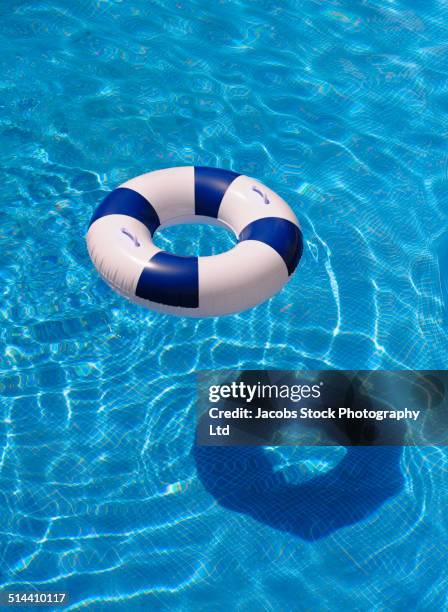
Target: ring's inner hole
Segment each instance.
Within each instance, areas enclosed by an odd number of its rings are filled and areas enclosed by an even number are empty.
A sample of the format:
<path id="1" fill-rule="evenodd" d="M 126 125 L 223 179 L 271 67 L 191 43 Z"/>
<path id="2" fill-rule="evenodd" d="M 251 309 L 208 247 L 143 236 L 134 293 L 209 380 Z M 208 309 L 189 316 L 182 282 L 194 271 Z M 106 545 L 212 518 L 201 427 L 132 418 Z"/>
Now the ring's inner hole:
<path id="1" fill-rule="evenodd" d="M 159 228 L 154 234 L 153 239 L 154 243 L 160 248 L 170 253 L 182 256 L 204 256 L 215 255 L 227 251 L 236 245 L 237 241 L 235 236 L 230 230 L 223 226 L 212 225 L 204 223 L 183 223 Z"/>
<path id="2" fill-rule="evenodd" d="M 281 472 L 286 482 L 292 485 L 300 484 L 334 469 L 343 458 L 347 452 L 345 447 L 339 446 L 313 446 L 280 446 L 278 447 L 267 447 L 265 449 L 272 464 L 274 472 Z"/>

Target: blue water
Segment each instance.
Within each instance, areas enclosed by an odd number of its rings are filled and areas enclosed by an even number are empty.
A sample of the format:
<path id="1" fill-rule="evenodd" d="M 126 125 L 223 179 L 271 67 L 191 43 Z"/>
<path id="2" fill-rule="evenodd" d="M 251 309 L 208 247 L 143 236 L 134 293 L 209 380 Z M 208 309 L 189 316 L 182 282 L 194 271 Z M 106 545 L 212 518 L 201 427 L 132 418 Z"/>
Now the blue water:
<path id="1" fill-rule="evenodd" d="M 448 6 L 441 1 L 239 1 L 206 2 L 56 0 L 50 3 L 13 0 L 0 6 L 2 197 L 0 232 L 1 317 L 0 338 L 0 584 L 7 589 L 69 590 L 69 609 L 116 610 L 435 610 L 448 609 L 448 584 L 446 572 L 448 451 L 442 448 L 370 449 L 356 457 L 340 447 L 266 450 L 232 483 L 235 473 L 227 463 L 220 488 L 210 476 L 217 463 L 203 461 L 194 443 L 194 372 L 199 368 L 358 369 L 446 368 L 447 355 L 445 239 L 448 215 L 448 43 Z M 189 320 L 155 314 L 127 303 L 100 281 L 86 253 L 84 234 L 93 209 L 109 191 L 130 177 L 152 169 L 189 164 L 225 167 L 257 177 L 289 202 L 302 223 L 306 249 L 298 270 L 284 290 L 265 304 L 241 314 L 217 319 Z M 159 245 L 185 254 L 218 252 L 231 246 L 232 238 L 217 228 L 169 229 L 158 235 Z M 291 491 L 312 491 L 313 495 L 273 499 L 263 480 L 274 470 Z M 331 504 L 325 506 L 319 482 L 329 484 Z M 363 485 L 349 497 L 359 465 Z M 248 508 L 247 486 L 252 487 L 258 503 Z"/>

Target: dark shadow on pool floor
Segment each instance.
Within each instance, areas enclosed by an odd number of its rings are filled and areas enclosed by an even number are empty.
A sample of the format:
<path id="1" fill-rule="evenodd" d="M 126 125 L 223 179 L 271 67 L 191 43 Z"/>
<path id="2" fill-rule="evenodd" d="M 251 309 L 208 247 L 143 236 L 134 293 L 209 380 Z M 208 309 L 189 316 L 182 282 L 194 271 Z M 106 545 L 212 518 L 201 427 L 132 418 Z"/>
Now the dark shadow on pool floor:
<path id="1" fill-rule="evenodd" d="M 207 491 L 224 507 L 237 512 L 246 514 L 270 527 L 290 533 L 309 541 L 314 541 L 329 535 L 339 529 L 363 520 L 403 488 L 403 477 L 399 466 L 402 447 L 348 447 L 346 455 L 335 468 L 304 483 L 295 485 L 289 484 L 280 472 L 274 472 L 273 467 L 262 447 L 226 447 L 194 446 L 193 451 L 199 477 Z"/>
<path id="2" fill-rule="evenodd" d="M 263 446 L 200 446 L 195 444 L 193 449 L 198 475 L 205 489 L 224 507 L 233 511 L 246 514 L 270 527 L 293 534 L 311 542 L 327 536 L 339 529 L 357 523 L 372 514 L 383 504 L 402 490 L 404 482 L 400 466 L 402 446 L 346 446 L 346 454 L 334 468 L 300 484 L 289 483 L 282 471 L 276 471 Z M 341 374 L 335 372 L 326 374 L 335 392 L 350 402 L 335 405 L 355 405 L 371 408 L 370 398 Z M 364 423 L 361 431 L 357 425 L 346 423 L 343 431 L 336 430 L 335 440 L 349 439 L 356 444 L 362 443 L 362 437 L 366 434 L 373 439 L 376 434 L 369 423 Z M 399 427 L 394 438 L 399 442 L 402 432 Z M 243 377 L 250 380 L 253 373 L 245 373 Z M 328 429 L 328 424 L 322 423 L 320 427 Z M 255 373 L 257 379 L 264 374 Z"/>

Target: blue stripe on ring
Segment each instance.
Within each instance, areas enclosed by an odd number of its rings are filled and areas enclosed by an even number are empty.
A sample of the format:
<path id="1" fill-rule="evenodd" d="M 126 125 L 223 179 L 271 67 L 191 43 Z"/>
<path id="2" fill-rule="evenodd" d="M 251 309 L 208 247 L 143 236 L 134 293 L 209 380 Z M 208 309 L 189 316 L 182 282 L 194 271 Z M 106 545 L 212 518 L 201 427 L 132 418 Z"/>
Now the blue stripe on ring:
<path id="1" fill-rule="evenodd" d="M 98 219 L 104 216 L 114 214 L 120 214 L 132 217 L 143 223 L 153 235 L 154 232 L 160 224 L 159 218 L 153 206 L 140 193 L 128 188 L 120 187 L 111 192 L 96 209 L 91 219 L 89 227 Z"/>
<path id="2" fill-rule="evenodd" d="M 242 230 L 239 236 L 239 241 L 250 240 L 257 240 L 265 243 L 272 247 L 283 259 L 287 267 L 289 275 L 293 273 L 299 262 L 303 252 L 303 243 L 302 232 L 295 224 L 288 220 L 276 217 L 268 217 L 253 221 Z"/>
<path id="3" fill-rule="evenodd" d="M 160 251 L 149 260 L 139 278 L 135 293 L 138 297 L 162 304 L 196 309 L 199 305 L 199 288 L 198 257 L 183 257 Z"/>
<path id="4" fill-rule="evenodd" d="M 194 171 L 195 179 L 195 211 L 196 215 L 202 215 L 217 218 L 222 199 L 228 187 L 240 174 L 227 170 L 205 167 L 195 167 Z"/>

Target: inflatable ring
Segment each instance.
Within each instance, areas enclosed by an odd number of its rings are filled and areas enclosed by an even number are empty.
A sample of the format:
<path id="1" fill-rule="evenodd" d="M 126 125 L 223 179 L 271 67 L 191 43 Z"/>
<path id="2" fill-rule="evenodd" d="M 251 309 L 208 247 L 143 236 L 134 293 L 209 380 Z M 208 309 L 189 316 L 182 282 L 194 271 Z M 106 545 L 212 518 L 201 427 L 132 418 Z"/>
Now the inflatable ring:
<path id="1" fill-rule="evenodd" d="M 87 235 L 89 255 L 102 278 L 116 291 L 133 302 L 160 312 L 193 317 L 224 315 L 248 309 L 268 299 L 282 288 L 296 268 L 303 250 L 302 234 L 297 218 L 287 203 L 272 191 L 254 179 L 231 171 L 204 167 L 174 167 L 141 175 L 128 181 L 110 193 L 98 207 L 92 217 Z M 217 255 L 201 257 L 183 257 L 163 251 L 153 243 L 152 237 L 157 228 L 182 223 L 209 223 L 229 228 L 237 236 L 238 244 L 228 251 Z"/>

